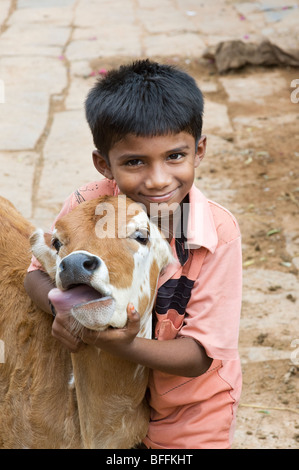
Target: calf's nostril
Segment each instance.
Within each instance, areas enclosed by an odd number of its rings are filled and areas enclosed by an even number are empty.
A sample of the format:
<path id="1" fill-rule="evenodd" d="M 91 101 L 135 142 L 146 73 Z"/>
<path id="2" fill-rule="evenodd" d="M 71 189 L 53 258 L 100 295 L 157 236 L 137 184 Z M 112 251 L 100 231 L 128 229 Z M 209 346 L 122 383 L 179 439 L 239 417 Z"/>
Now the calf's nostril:
<path id="1" fill-rule="evenodd" d="M 62 261 L 61 262 L 59 266 L 60 270 L 61 271 L 65 270 L 65 266 L 66 268 L 64 260 Z"/>
<path id="2" fill-rule="evenodd" d="M 93 256 L 91 256 L 89 257 L 83 261 L 83 266 L 86 270 L 91 272 L 96 270 L 99 266 L 99 259 Z"/>

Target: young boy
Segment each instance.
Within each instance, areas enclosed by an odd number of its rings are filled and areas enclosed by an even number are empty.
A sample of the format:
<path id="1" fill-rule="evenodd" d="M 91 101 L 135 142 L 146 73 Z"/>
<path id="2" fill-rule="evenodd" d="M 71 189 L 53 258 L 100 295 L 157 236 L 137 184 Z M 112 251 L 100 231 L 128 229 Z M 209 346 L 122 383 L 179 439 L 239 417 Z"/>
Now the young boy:
<path id="1" fill-rule="evenodd" d="M 70 211 L 80 202 L 103 195 L 123 194 L 144 205 L 150 215 L 152 203 L 168 209 L 174 202 L 186 213 L 179 219 L 185 221 L 184 231 L 173 223 L 165 234 L 172 247 L 175 260 L 160 277 L 156 302 L 154 340 L 138 337 L 139 317 L 132 305 L 128 305 L 128 323 L 125 329 L 110 329 L 99 333 L 85 329 L 80 340 L 72 335 L 69 317 L 57 310 L 53 325 L 53 335 L 60 340 L 73 352 L 78 351 L 83 343 L 94 344 L 99 348 L 151 368 L 148 399 L 151 410 L 151 419 L 144 445 L 149 448 L 163 449 L 230 448 L 232 440 L 237 406 L 241 390 L 241 373 L 237 347 L 241 298 L 241 242 L 237 222 L 229 212 L 214 202 L 208 201 L 194 185 L 194 173 L 205 153 L 206 137 L 202 135 L 203 97 L 194 80 L 186 73 L 168 65 L 162 65 L 145 60 L 111 71 L 93 87 L 86 100 L 86 114 L 96 148 L 93 154 L 93 162 L 96 168 L 105 178 L 97 182 L 88 184 L 71 195 L 66 201 L 58 218 Z M 51 313 L 47 295 L 53 285 L 34 258 L 25 281 L 26 291 L 44 311 Z M 163 211 L 158 222 L 163 229 Z"/>

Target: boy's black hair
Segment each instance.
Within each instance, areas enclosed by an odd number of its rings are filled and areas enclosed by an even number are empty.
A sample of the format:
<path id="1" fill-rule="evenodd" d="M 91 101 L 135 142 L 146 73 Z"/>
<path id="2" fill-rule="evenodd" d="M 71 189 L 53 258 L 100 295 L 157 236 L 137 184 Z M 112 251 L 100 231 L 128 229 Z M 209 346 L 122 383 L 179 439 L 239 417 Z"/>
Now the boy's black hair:
<path id="1" fill-rule="evenodd" d="M 203 97 L 193 78 L 181 70 L 171 65 L 160 64 L 147 60 L 139 60 L 129 65 L 123 65 L 119 69 L 109 71 L 105 77 L 100 79 L 90 91 L 85 102 L 86 117 L 92 133 L 95 146 L 108 162 L 109 151 L 114 144 L 129 134 L 146 137 L 158 136 L 185 131 L 194 136 L 196 141 L 201 137 L 203 108 Z"/>

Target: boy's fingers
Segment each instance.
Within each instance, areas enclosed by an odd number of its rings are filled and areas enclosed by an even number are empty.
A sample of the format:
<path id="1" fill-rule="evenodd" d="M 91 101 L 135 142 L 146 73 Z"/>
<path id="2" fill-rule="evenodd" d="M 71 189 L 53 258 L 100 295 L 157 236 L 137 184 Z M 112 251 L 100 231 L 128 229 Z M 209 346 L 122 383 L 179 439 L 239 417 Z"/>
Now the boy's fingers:
<path id="1" fill-rule="evenodd" d="M 127 307 L 127 323 L 126 327 L 134 326 L 135 328 L 140 321 L 140 316 L 133 305 L 134 304 L 129 303 Z M 139 330 L 139 326 L 138 324 L 138 328 Z"/>
<path id="2" fill-rule="evenodd" d="M 139 314 L 136 310 L 133 304 L 131 303 L 129 303 L 127 307 L 127 313 L 128 319 L 135 321 L 139 319 Z"/>
<path id="3" fill-rule="evenodd" d="M 79 350 L 83 344 L 82 339 L 76 336 L 75 336 L 69 331 L 65 328 L 64 324 L 59 321 L 59 314 L 57 317 L 56 316 L 52 325 L 52 336 L 59 340 L 61 342 L 71 351 L 69 352 L 75 352 L 79 351 Z"/>
<path id="4" fill-rule="evenodd" d="M 84 344 L 88 344 L 92 345 L 96 344 L 97 340 L 100 339 L 105 339 L 105 335 L 106 331 L 98 331 L 90 330 L 86 328 L 82 328 L 81 332 L 80 333 L 81 338 Z"/>
<path id="5" fill-rule="evenodd" d="M 70 318 L 63 314 L 57 311 L 52 326 L 52 335 L 59 340 L 72 352 L 78 352 L 84 344 L 96 344 L 99 340 L 104 342 L 121 338 L 125 330 L 130 331 L 130 334 L 136 335 L 138 333 L 140 326 L 140 316 L 132 304 L 128 304 L 127 309 L 127 323 L 124 329 L 109 329 L 101 332 L 89 330 L 84 327 L 80 332 L 80 337 L 73 335 L 70 331 Z"/>
<path id="6" fill-rule="evenodd" d="M 67 337 L 66 335 L 63 337 L 59 336 L 61 335 L 56 335 L 54 331 L 52 329 L 52 333 L 53 337 L 60 341 L 70 352 L 75 353 L 79 351 L 83 345 L 84 343 L 80 339 L 72 337 Z"/>

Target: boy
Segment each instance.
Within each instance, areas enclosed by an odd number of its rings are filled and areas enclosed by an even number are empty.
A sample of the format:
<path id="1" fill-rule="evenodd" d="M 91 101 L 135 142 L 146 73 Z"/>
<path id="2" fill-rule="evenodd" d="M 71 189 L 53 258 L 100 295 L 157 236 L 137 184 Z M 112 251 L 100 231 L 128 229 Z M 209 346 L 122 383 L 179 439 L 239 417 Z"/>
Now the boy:
<path id="1" fill-rule="evenodd" d="M 158 449 L 177 448 L 229 448 L 232 441 L 236 410 L 241 390 L 241 374 L 237 348 L 241 297 L 241 244 L 238 226 L 232 215 L 222 207 L 206 199 L 194 185 L 194 172 L 205 154 L 206 138 L 202 134 L 203 97 L 194 80 L 184 72 L 167 65 L 162 65 L 145 60 L 111 71 L 95 85 L 86 99 L 86 114 L 96 149 L 93 153 L 93 163 L 105 179 L 87 185 L 70 196 L 65 203 L 58 218 L 70 211 L 82 201 L 106 194 L 124 194 L 145 206 L 149 215 L 153 204 L 161 204 L 162 210 L 158 222 L 163 231 L 164 210 L 174 204 L 185 211 L 183 217 L 174 217 L 165 234 L 172 247 L 175 260 L 160 277 L 155 308 L 154 340 L 138 337 L 139 317 L 133 306 L 128 305 L 128 323 L 125 329 L 111 329 L 99 333 L 85 329 L 80 339 L 73 337 L 68 317 L 57 310 L 51 333 L 73 352 L 78 351 L 83 343 L 93 344 L 109 352 L 150 368 L 149 397 L 151 416 L 148 433 L 144 441 L 145 447 Z M 26 290 L 35 302 L 47 312 L 51 313 L 47 295 L 53 286 L 34 258 L 25 281 Z"/>

